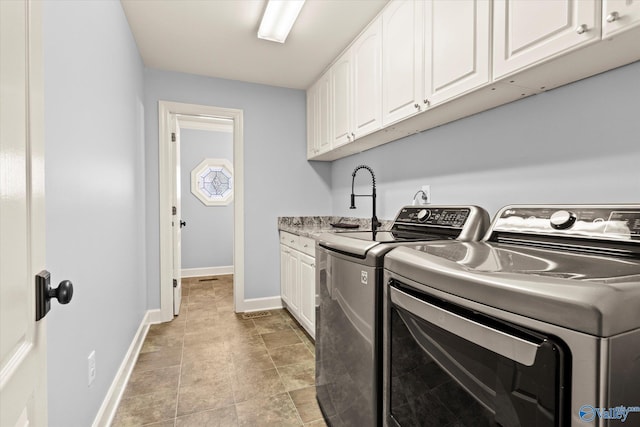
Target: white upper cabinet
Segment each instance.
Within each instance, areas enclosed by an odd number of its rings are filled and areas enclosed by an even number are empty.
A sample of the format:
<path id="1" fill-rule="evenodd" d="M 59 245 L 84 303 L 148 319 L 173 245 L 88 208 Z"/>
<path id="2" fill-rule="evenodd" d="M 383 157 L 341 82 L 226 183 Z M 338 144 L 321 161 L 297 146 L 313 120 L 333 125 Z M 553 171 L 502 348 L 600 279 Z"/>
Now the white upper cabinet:
<path id="1" fill-rule="evenodd" d="M 495 80 L 517 71 L 594 42 L 600 40 L 601 35 L 600 0 L 494 0 L 493 40 L 493 71 Z"/>
<path id="2" fill-rule="evenodd" d="M 403 0 L 397 0 L 389 3 L 382 15 L 382 65 L 382 118 L 383 126 L 405 118 L 419 111 L 417 99 L 421 90 L 421 52 L 420 37 L 422 25 L 421 15 L 418 9 L 423 7 L 423 1 Z"/>
<path id="3" fill-rule="evenodd" d="M 332 143 L 334 148 L 353 141 L 358 137 L 368 134 L 381 128 L 381 118 L 382 114 L 381 103 L 381 23 L 377 19 L 355 40 L 353 44 L 331 67 L 332 109 Z"/>
<path id="4" fill-rule="evenodd" d="M 351 121 L 352 113 L 352 97 L 353 99 L 352 85 L 351 52 L 347 50 L 334 64 L 330 69 L 331 81 L 331 91 L 333 107 L 332 110 L 332 142 L 333 148 L 337 147 L 351 141 L 352 133 Z"/>
<path id="5" fill-rule="evenodd" d="M 489 79 L 490 0 L 398 0 L 390 3 L 383 13 L 383 84 L 383 121 L 385 125 L 400 120 L 487 83 Z"/>
<path id="6" fill-rule="evenodd" d="M 603 0 L 602 24 L 603 38 L 611 37 L 630 29 L 640 26 L 640 0 Z"/>
<path id="7" fill-rule="evenodd" d="M 380 14 L 354 41 L 310 91 L 308 120 L 315 119 L 316 123 L 309 124 L 310 158 L 317 160 L 334 160 L 519 99 L 640 60 L 640 0 L 390 0 Z"/>
<path id="8" fill-rule="evenodd" d="M 325 73 L 317 82 L 308 89 L 306 94 L 307 100 L 307 158 L 311 159 L 332 149 L 331 138 L 331 88 L 330 73 Z"/>
<path id="9" fill-rule="evenodd" d="M 382 60 L 381 56 L 382 44 L 382 23 L 380 19 L 376 19 L 354 43 L 351 49 L 353 83 L 353 95 L 352 120 L 353 138 L 358 138 L 382 128 L 382 97 L 381 76 Z"/>
<path id="10" fill-rule="evenodd" d="M 318 128 L 316 132 L 317 136 L 316 146 L 317 154 L 321 154 L 332 149 L 331 138 L 331 96 L 330 73 L 325 73 L 320 79 L 317 84 L 317 111 L 316 118 Z"/>
<path id="11" fill-rule="evenodd" d="M 421 100 L 425 107 L 438 104 L 489 82 L 490 30 L 490 0 L 435 0 L 423 2 L 424 23 L 423 40 L 424 52 L 423 57 L 423 79 L 424 95 Z"/>
<path id="12" fill-rule="evenodd" d="M 318 137 L 317 133 L 318 129 L 317 112 L 317 103 L 318 99 L 317 94 L 317 85 L 313 85 L 307 90 L 306 97 L 306 104 L 307 112 L 306 110 L 307 134 L 307 159 L 311 158 L 318 154 L 318 150 L 317 145 Z"/>

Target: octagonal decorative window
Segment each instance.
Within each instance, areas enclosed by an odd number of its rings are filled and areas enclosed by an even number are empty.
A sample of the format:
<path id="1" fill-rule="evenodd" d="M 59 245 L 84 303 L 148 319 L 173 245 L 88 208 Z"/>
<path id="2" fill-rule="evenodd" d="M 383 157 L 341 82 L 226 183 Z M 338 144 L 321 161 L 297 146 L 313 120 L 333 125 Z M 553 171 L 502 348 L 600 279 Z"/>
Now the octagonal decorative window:
<path id="1" fill-rule="evenodd" d="M 230 204 L 233 199 L 233 166 L 227 159 L 205 159 L 191 171 L 191 190 L 193 194 L 207 206 L 217 206 Z"/>

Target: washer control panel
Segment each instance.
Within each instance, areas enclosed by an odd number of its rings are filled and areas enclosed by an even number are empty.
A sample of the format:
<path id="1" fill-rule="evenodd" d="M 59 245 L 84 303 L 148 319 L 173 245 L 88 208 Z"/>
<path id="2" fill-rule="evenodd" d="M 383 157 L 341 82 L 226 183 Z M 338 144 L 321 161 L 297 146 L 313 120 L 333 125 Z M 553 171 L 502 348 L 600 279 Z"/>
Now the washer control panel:
<path id="1" fill-rule="evenodd" d="M 562 229 L 567 229 L 573 226 L 577 219 L 576 215 L 572 212 L 564 210 L 559 210 L 550 215 L 549 222 L 552 228 L 561 230 Z"/>
<path id="2" fill-rule="evenodd" d="M 640 205 L 625 205 L 603 206 L 594 205 L 548 206 L 514 206 L 504 207 L 497 216 L 492 227 L 492 231 L 572 236 L 611 240 L 640 240 Z"/>
<path id="3" fill-rule="evenodd" d="M 425 225 L 430 226 L 447 227 L 462 228 L 470 214 L 470 208 L 454 207 L 418 206 L 403 207 L 398 214 L 394 222 L 396 224 Z"/>

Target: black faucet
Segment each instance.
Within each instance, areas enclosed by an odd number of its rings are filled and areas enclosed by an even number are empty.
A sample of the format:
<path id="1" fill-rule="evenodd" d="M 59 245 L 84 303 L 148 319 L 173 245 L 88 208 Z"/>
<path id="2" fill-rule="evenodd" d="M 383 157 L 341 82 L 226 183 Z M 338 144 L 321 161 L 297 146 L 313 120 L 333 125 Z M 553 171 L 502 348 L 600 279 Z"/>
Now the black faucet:
<path id="1" fill-rule="evenodd" d="M 351 204 L 350 209 L 356 209 L 355 202 L 355 197 L 372 197 L 372 217 L 371 222 L 372 230 L 374 233 L 380 224 L 376 216 L 376 187 L 375 176 L 373 170 L 369 166 L 363 165 L 358 165 L 354 170 L 352 174 L 352 181 Z M 365 169 L 369 171 L 372 177 L 372 194 L 354 194 L 354 185 L 355 177 L 359 169 Z"/>

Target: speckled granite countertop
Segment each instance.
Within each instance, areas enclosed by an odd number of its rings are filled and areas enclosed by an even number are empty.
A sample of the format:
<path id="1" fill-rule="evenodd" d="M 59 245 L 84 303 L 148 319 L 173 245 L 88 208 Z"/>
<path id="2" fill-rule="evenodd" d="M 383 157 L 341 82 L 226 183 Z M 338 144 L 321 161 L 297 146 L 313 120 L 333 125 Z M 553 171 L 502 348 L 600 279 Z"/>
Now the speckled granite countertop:
<path id="1" fill-rule="evenodd" d="M 364 230 L 371 230 L 371 218 L 365 218 L 344 217 L 328 216 L 305 216 L 303 217 L 278 217 L 278 230 L 285 231 L 298 235 L 307 237 L 316 238 L 321 234 L 325 232 L 345 231 L 345 229 L 331 227 L 331 224 L 339 223 L 358 224 L 359 228 L 349 229 L 353 231 Z M 381 230 L 391 229 L 392 221 L 386 220 L 379 220 L 382 223 Z"/>

